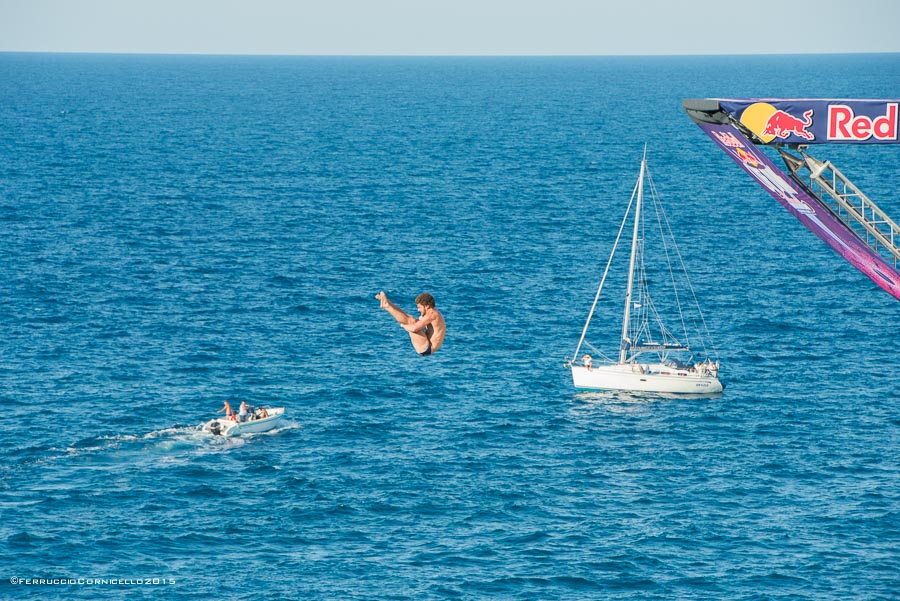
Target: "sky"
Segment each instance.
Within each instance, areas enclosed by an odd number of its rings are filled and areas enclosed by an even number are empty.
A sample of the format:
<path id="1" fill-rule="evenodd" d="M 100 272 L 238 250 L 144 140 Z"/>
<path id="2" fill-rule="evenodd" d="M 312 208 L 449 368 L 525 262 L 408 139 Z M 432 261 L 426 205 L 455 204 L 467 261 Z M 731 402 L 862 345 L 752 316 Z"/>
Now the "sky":
<path id="1" fill-rule="evenodd" d="M 894 0 L 592 0 L 25 0 L 0 0 L 0 51 L 186 54 L 354 55 L 672 55 L 900 52 L 900 1 Z"/>

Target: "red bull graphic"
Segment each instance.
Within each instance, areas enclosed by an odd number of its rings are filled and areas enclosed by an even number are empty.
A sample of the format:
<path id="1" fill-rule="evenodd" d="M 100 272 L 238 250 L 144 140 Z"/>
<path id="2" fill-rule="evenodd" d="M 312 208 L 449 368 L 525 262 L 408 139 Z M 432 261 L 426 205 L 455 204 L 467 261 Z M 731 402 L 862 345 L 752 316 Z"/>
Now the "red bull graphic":
<path id="1" fill-rule="evenodd" d="M 900 99 L 875 100 L 821 99 L 717 99 L 719 108 L 752 133 L 757 143 L 770 144 L 780 143 L 793 144 L 848 143 L 857 144 L 895 144 L 900 142 Z"/>
<path id="2" fill-rule="evenodd" d="M 836 218 L 828 208 L 800 187 L 780 169 L 734 125 L 698 122 L 699 126 L 739 165 L 761 185 L 780 203 L 819 238 L 880 287 L 896 298 L 900 300 L 900 273 L 895 269 Z"/>
<path id="3" fill-rule="evenodd" d="M 782 139 L 786 139 L 791 135 L 795 135 L 803 138 L 809 141 L 814 140 L 815 136 L 806 129 L 813 124 L 812 116 L 814 112 L 812 109 L 805 112 L 802 119 L 799 119 L 782 110 L 776 110 L 766 122 L 765 126 L 762 132 L 762 136 L 773 136 Z"/>
<path id="4" fill-rule="evenodd" d="M 853 106 L 844 104 L 828 105 L 828 120 L 827 139 L 831 141 L 852 142 L 863 142 L 873 138 L 879 141 L 889 142 L 898 140 L 898 102 L 886 103 L 886 111 L 884 115 L 880 115 L 873 118 L 866 115 L 856 115 Z"/>
<path id="5" fill-rule="evenodd" d="M 801 198 L 796 187 L 783 172 L 767 161 L 763 161 L 753 145 L 747 145 L 731 132 L 714 131 L 709 134 L 725 148 L 735 161 L 785 206 L 805 215 L 812 215 L 816 212 Z"/>

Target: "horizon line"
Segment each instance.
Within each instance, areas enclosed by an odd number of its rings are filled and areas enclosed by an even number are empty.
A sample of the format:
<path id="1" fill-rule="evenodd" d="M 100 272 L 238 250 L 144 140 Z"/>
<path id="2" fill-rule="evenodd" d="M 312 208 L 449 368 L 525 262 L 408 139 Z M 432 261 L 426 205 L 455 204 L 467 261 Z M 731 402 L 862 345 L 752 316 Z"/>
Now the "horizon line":
<path id="1" fill-rule="evenodd" d="M 840 51 L 818 52 L 742 52 L 720 53 L 606 53 L 468 53 L 342 53 L 338 52 L 308 53 L 186 52 L 158 51 L 154 52 L 95 50 L 0 50 L 0 54 L 42 54 L 75 55 L 140 56 L 185 56 L 208 57 L 251 57 L 292 58 L 654 58 L 677 57 L 728 57 L 739 56 L 743 57 L 760 56 L 831 56 L 854 55 L 883 55 L 900 54 L 900 50 L 894 51 Z"/>

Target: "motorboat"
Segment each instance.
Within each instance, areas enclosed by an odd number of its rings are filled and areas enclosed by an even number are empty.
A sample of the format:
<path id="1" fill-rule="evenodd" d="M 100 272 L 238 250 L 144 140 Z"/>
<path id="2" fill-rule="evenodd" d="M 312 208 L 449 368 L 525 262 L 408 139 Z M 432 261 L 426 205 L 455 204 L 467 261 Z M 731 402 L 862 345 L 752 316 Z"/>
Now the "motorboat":
<path id="1" fill-rule="evenodd" d="M 259 407 L 242 416 L 238 414 L 212 419 L 203 426 L 202 430 L 218 436 L 231 437 L 243 434 L 266 432 L 276 427 L 283 417 L 285 411 L 284 407 L 269 408 Z"/>

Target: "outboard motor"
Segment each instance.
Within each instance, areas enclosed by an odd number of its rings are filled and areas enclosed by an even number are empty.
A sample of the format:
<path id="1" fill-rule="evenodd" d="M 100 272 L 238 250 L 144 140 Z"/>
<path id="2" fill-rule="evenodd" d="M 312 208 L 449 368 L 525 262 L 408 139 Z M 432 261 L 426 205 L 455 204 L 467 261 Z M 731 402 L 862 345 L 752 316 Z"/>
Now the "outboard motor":
<path id="1" fill-rule="evenodd" d="M 210 425 L 209 431 L 214 435 L 221 435 L 222 433 L 221 429 L 221 425 L 217 420 Z"/>

